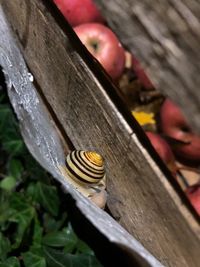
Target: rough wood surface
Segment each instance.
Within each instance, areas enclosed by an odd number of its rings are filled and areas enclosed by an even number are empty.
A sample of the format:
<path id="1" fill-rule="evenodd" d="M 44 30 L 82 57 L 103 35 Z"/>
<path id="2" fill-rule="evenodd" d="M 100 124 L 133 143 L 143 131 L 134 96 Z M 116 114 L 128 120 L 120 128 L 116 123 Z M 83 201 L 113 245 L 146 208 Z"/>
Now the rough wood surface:
<path id="1" fill-rule="evenodd" d="M 176 101 L 183 109 L 191 124 L 196 130 L 200 131 L 200 96 L 199 92 L 200 82 L 200 55 L 199 51 L 200 37 L 200 1 L 196 0 L 139 0 L 128 0 L 124 1 L 118 0 L 96 0 L 106 18 L 112 28 L 117 34 L 129 50 L 139 58 L 156 87 L 162 92 Z"/>
<path id="2" fill-rule="evenodd" d="M 62 185 L 63 191 L 67 193 L 66 196 L 62 195 L 62 201 L 66 203 L 66 211 L 74 228 L 80 237 L 88 243 L 93 249 L 105 267 L 113 266 L 113 258 L 117 262 L 118 266 L 130 267 L 134 266 L 147 267 L 162 267 L 161 263 L 154 258 L 140 243 L 123 228 L 107 213 L 100 209 L 89 200 L 85 198 L 75 190 L 61 174 L 59 166 L 64 166 L 65 159 L 64 150 L 67 152 L 74 148 L 62 130 L 60 134 L 58 130 L 59 123 L 47 107 L 50 108 L 48 104 L 40 96 L 37 92 L 35 81 L 28 69 L 22 54 L 19 49 L 17 40 L 13 35 L 0 5 L 0 82 L 5 80 L 7 85 L 7 91 L 15 113 L 18 119 L 22 135 L 29 150 L 38 162 L 58 181 L 57 186 Z"/>
<path id="3" fill-rule="evenodd" d="M 68 25 L 60 18 L 54 19 L 49 11 L 40 0 L 27 1 L 23 0 L 9 1 L 3 0 L 2 3 L 14 29 L 17 33 L 27 62 L 34 76 L 48 101 L 75 147 L 85 149 L 94 149 L 98 151 L 105 157 L 107 164 L 109 200 L 109 207 L 113 214 L 124 227 L 135 237 L 158 259 L 166 266 L 185 266 L 196 267 L 199 263 L 199 250 L 200 242 L 198 237 L 199 227 L 190 213 L 183 205 L 178 208 L 177 201 L 182 202 L 159 168 L 153 165 L 153 161 L 141 144 L 146 145 L 153 154 L 152 148 L 137 124 L 123 108 L 117 109 L 113 102 L 117 99 L 116 103 L 122 104 L 115 94 L 114 89 L 105 78 L 99 66 L 89 56 L 76 38 Z M 183 214 L 183 210 L 191 216 L 190 220 L 195 226 L 196 232 L 189 225 Z M 161 168 L 166 172 L 168 179 L 172 179 L 162 164 L 158 161 Z M 187 203 L 186 199 L 180 194 L 184 202 Z M 172 195 L 177 197 L 172 200 Z M 90 68 L 94 70 L 93 74 Z M 154 158 L 158 159 L 155 154 Z"/>

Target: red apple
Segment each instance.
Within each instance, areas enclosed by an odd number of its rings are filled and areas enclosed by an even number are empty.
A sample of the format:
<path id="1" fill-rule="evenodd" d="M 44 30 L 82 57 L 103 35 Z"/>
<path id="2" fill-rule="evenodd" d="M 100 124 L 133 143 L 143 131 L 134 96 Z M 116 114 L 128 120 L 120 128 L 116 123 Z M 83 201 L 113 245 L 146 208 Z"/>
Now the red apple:
<path id="1" fill-rule="evenodd" d="M 73 27 L 81 24 L 91 22 L 95 22 L 104 23 L 104 20 L 100 13 L 95 4 L 92 0 L 54 0 L 54 2 L 57 6 L 64 16 Z"/>
<path id="2" fill-rule="evenodd" d="M 74 29 L 76 33 L 82 42 L 87 48 L 92 55 L 99 61 L 108 73 L 114 80 L 118 79 L 121 75 L 124 69 L 125 63 L 125 53 L 123 48 L 121 44 L 115 34 L 107 27 L 101 24 L 95 23 L 88 23 L 77 26 Z"/>
<path id="3" fill-rule="evenodd" d="M 175 162 L 175 158 L 171 149 L 167 142 L 159 135 L 155 133 L 150 132 L 146 132 L 146 134 L 148 137 L 152 145 L 161 158 L 174 175 L 177 169 Z"/>
<path id="4" fill-rule="evenodd" d="M 152 83 L 145 72 L 141 65 L 134 55 L 132 55 L 132 67 L 136 75 L 141 83 L 144 87 L 144 88 L 149 89 L 155 88 L 154 87 Z"/>
<path id="5" fill-rule="evenodd" d="M 169 99 L 166 99 L 163 104 L 160 111 L 160 120 L 161 128 L 162 130 L 165 135 L 173 138 L 179 141 L 182 141 L 183 143 L 172 147 L 177 157 L 185 162 L 193 164 L 199 164 L 200 162 L 200 136 L 194 133 L 191 129 L 185 117 L 180 109 L 174 102 Z"/>
<path id="6" fill-rule="evenodd" d="M 197 212 L 199 216 L 200 214 L 200 184 L 196 184 L 196 185 L 191 186 L 186 189 L 186 194 L 189 199 L 191 203 Z"/>

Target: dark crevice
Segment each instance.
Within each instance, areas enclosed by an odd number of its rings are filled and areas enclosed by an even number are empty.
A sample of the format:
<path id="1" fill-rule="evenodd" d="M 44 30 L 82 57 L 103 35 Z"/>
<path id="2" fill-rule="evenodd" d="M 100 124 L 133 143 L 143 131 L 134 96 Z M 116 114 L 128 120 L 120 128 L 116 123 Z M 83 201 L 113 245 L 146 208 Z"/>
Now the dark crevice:
<path id="1" fill-rule="evenodd" d="M 7 86 L 6 85 L 6 81 L 5 76 L 3 72 L 3 69 L 0 64 L 0 92 L 2 90 L 6 90 Z"/>

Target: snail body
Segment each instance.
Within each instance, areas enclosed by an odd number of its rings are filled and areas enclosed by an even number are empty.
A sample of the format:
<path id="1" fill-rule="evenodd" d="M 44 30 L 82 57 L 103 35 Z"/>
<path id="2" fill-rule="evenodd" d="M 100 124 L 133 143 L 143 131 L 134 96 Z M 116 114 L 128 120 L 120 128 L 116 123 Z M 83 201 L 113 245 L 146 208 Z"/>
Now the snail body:
<path id="1" fill-rule="evenodd" d="M 97 153 L 92 151 L 74 150 L 67 155 L 65 159 L 65 166 L 60 166 L 59 168 L 62 173 L 68 182 L 76 188 L 81 194 L 90 199 L 100 207 L 104 207 L 106 202 L 106 197 L 107 195 L 105 190 L 106 186 L 105 166 L 103 157 Z"/>

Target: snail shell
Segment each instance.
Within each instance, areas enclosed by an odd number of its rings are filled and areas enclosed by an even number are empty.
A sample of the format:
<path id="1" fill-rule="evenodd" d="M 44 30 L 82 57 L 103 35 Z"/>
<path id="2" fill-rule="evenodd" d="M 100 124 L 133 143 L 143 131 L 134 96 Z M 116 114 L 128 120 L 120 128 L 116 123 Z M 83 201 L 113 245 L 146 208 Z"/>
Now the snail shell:
<path id="1" fill-rule="evenodd" d="M 107 199 L 107 194 L 105 190 L 106 188 L 106 178 L 105 171 L 104 160 L 101 155 L 95 152 L 78 150 L 75 150 L 68 154 L 65 160 L 65 165 L 58 165 L 59 170 L 66 180 L 80 193 L 91 200 L 94 203 L 101 208 L 105 207 Z"/>
<path id="2" fill-rule="evenodd" d="M 101 155 L 95 152 L 89 151 L 75 150 L 68 154 L 66 158 L 66 170 L 69 176 L 77 182 L 83 184 L 97 184 L 104 178 L 105 174 L 104 160 Z"/>

